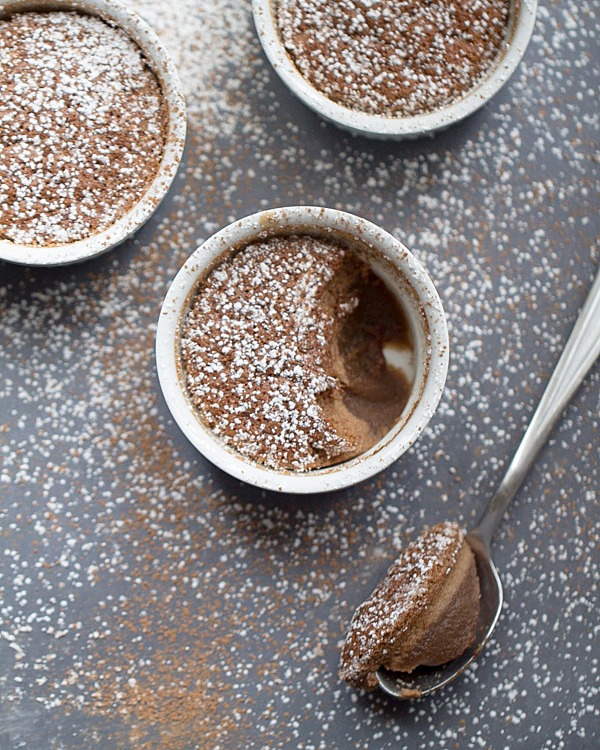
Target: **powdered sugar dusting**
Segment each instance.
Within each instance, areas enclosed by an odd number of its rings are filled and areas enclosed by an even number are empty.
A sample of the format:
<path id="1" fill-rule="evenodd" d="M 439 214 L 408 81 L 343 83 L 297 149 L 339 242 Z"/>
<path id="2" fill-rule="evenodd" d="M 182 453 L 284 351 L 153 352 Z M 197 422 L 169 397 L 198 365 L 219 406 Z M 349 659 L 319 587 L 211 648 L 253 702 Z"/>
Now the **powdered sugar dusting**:
<path id="1" fill-rule="evenodd" d="M 52 245 L 84 239 L 109 227 L 140 199 L 157 170 L 164 149 L 166 112 L 159 84 L 134 42 L 122 31 L 95 17 L 55 11 L 47 13 L 21 13 L 0 21 L 0 138 L 4 146 L 0 159 L 0 238 L 31 245 Z"/>
<path id="2" fill-rule="evenodd" d="M 251 16 L 243 3 L 229 1 L 226 7 L 215 4 L 214 0 L 178 0 L 167 7 L 155 0 L 137 0 L 131 5 L 158 32 L 177 68 L 186 98 L 188 117 L 211 139 L 219 135 L 229 137 L 237 127 L 247 124 L 253 110 L 244 93 L 255 73 L 257 53 Z"/>
<path id="3" fill-rule="evenodd" d="M 360 605 L 352 618 L 342 651 L 340 675 L 348 682 L 357 686 L 377 686 L 373 673 L 385 663 L 394 644 L 405 638 L 415 619 L 430 607 L 440 588 L 440 582 L 446 579 L 456 564 L 459 550 L 464 541 L 464 536 L 457 523 L 443 522 L 421 534 L 406 547 L 367 600 Z"/>
<path id="4" fill-rule="evenodd" d="M 322 393 L 341 390 L 339 380 L 330 373 L 330 344 L 337 322 L 344 317 L 343 309 L 335 316 L 322 305 L 327 286 L 349 252 L 337 245 L 307 236 L 289 236 L 249 245 L 219 264 L 200 286 L 182 329 L 181 347 L 187 387 L 198 412 L 213 430 L 244 455 L 274 468 L 304 470 L 347 453 L 355 446 L 327 420 L 320 403 Z M 355 307 L 351 297 L 347 302 L 346 315 Z"/>
<path id="5" fill-rule="evenodd" d="M 490 69 L 508 32 L 509 0 L 427 0 L 423 2 L 411 0 L 275 0 L 275 6 L 278 26 L 284 45 L 298 69 L 314 87 L 339 104 L 363 112 L 386 115 L 413 115 L 438 109 L 458 99 L 478 84 Z"/>

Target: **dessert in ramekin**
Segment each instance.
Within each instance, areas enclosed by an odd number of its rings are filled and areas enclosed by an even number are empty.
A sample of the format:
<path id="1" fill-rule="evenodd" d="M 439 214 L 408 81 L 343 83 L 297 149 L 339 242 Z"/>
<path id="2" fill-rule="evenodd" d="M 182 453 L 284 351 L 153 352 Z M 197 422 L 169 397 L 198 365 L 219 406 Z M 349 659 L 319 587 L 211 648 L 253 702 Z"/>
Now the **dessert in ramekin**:
<path id="1" fill-rule="evenodd" d="M 158 38 L 142 19 L 115 0 L 8 0 L 0 5 L 0 139 L 3 145 L 0 157 L 0 259 L 27 265 L 59 265 L 85 260 L 109 250 L 137 230 L 152 214 L 168 190 L 182 156 L 186 127 L 185 104 L 178 76 Z"/>
<path id="2" fill-rule="evenodd" d="M 211 236 L 184 264 L 167 293 L 159 318 L 156 349 L 159 380 L 168 406 L 180 428 L 203 455 L 226 472 L 257 486 L 282 492 L 313 493 L 335 490 L 359 482 L 386 468 L 414 443 L 435 411 L 442 394 L 448 366 L 448 336 L 444 312 L 433 283 L 419 262 L 396 238 L 370 222 L 346 212 L 326 208 L 297 206 L 268 210 L 243 218 Z"/>
<path id="3" fill-rule="evenodd" d="M 253 0 L 254 21 L 265 54 L 280 78 L 299 99 L 325 119 L 356 134 L 376 138 L 396 139 L 413 138 L 444 129 L 468 116 L 482 106 L 508 81 L 524 54 L 533 30 L 537 0 L 453 0 L 441 2 L 405 2 L 401 0 L 381 0 L 365 3 L 354 0 Z"/>

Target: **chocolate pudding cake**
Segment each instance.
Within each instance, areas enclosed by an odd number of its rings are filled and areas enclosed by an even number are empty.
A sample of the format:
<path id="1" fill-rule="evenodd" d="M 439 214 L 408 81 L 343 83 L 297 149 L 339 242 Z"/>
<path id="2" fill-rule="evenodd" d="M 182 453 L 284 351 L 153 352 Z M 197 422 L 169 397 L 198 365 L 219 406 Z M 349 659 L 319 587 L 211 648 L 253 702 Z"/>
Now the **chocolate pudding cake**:
<path id="1" fill-rule="evenodd" d="M 511 0 L 273 0 L 276 21 L 284 47 L 300 74 L 316 89 L 333 101 L 347 108 L 365 113 L 390 117 L 419 115 L 442 108 L 459 99 L 483 80 L 492 67 L 507 38 Z"/>
<path id="2" fill-rule="evenodd" d="M 250 460 L 277 470 L 302 472 L 339 463 L 364 452 L 377 443 L 400 418 L 410 392 L 412 376 L 389 362 L 387 352 L 393 349 L 411 359 L 413 345 L 410 326 L 395 296 L 354 250 L 335 242 L 306 235 L 276 236 L 244 246 L 220 261 L 200 282 L 191 295 L 188 310 L 180 326 L 181 376 L 200 419 L 229 446 Z"/>
<path id="3" fill-rule="evenodd" d="M 123 31 L 98 17 L 74 12 L 52 10 L 41 12 L 18 12 L 0 19 L 0 215 L 0 239 L 31 246 L 49 246 L 83 240 L 110 227 L 142 198 L 158 170 L 165 147 L 168 110 L 159 82 L 136 43 Z"/>
<path id="4" fill-rule="evenodd" d="M 475 558 L 458 525 L 444 521 L 429 529 L 408 546 L 390 568 L 387 574 L 371 595 L 355 612 L 342 650 L 340 676 L 352 686 L 369 690 L 377 686 L 376 670 L 382 668 L 397 672 L 409 673 L 419 666 L 438 666 L 456 658 L 474 643 L 479 613 L 480 590 Z"/>

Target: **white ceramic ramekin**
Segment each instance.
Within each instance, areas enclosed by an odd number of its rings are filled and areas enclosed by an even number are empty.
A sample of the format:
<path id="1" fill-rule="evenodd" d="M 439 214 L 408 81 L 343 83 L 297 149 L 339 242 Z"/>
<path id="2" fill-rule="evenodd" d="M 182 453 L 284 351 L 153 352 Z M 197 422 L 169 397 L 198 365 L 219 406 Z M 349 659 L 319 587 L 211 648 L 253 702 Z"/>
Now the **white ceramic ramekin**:
<path id="1" fill-rule="evenodd" d="M 486 78 L 457 101 L 446 107 L 424 114 L 407 117 L 389 117 L 364 113 L 350 109 L 334 102 L 316 89 L 301 75 L 286 50 L 279 34 L 274 9 L 275 0 L 252 0 L 254 21 L 260 41 L 267 57 L 276 72 L 289 89 L 306 105 L 327 120 L 355 134 L 374 138 L 399 140 L 415 138 L 444 129 L 462 120 L 484 105 L 507 81 L 515 70 L 525 52 L 533 31 L 538 0 L 512 0 L 507 41 Z"/>
<path id="2" fill-rule="evenodd" d="M 435 411 L 444 387 L 449 359 L 447 323 L 439 297 L 431 280 L 422 266 L 403 244 L 381 228 L 352 214 L 327 208 L 295 206 L 263 211 L 239 220 L 216 233 L 194 252 L 175 277 L 163 303 L 157 329 L 156 352 L 159 381 L 167 404 L 177 424 L 196 448 L 209 460 L 233 476 L 256 486 L 271 490 L 294 493 L 321 493 L 346 487 L 368 478 L 390 465 L 410 447 L 419 436 Z M 411 325 L 415 344 L 413 387 L 407 404 L 399 421 L 382 440 L 365 453 L 341 464 L 306 472 L 277 471 L 250 461 L 228 446 L 202 423 L 187 394 L 182 374 L 179 337 L 181 325 L 198 280 L 232 249 L 272 236 L 295 233 L 338 239 L 353 247 L 398 297 Z"/>
<path id="3" fill-rule="evenodd" d="M 56 266 L 79 262 L 95 257 L 115 247 L 140 228 L 151 216 L 166 194 L 177 171 L 183 151 L 186 131 L 186 114 L 185 101 L 177 72 L 156 34 L 140 17 L 116 0 L 3 0 L 0 4 L 0 19 L 16 12 L 57 10 L 74 11 L 98 16 L 121 27 L 141 49 L 158 79 L 168 107 L 168 125 L 164 153 L 157 172 L 142 198 L 123 216 L 105 230 L 85 239 L 69 243 L 38 246 L 15 243 L 8 240 L 0 240 L 0 259 L 19 264 L 38 266 Z"/>

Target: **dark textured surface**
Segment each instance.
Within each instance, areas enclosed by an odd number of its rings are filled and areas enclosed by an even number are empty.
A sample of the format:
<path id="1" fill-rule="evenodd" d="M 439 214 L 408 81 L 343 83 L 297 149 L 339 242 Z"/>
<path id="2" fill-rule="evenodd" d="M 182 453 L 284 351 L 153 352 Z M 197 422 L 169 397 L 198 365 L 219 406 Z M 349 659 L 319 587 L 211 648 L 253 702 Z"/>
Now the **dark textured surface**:
<path id="1" fill-rule="evenodd" d="M 591 749 L 598 745 L 597 625 L 599 372 L 597 365 L 564 415 L 496 536 L 494 555 L 506 588 L 506 608 L 492 642 L 473 669 L 444 692 L 422 702 L 397 704 L 380 693 L 362 695 L 338 681 L 339 644 L 355 607 L 368 595 L 408 536 L 442 519 L 473 523 L 521 436 L 598 267 L 597 65 L 597 3 L 542 2 L 531 46 L 511 82 L 482 111 L 436 138 L 407 143 L 370 143 L 323 124 L 288 93 L 262 58 L 246 2 L 132 2 L 162 35 L 181 72 L 190 110 L 190 135 L 181 173 L 158 213 L 131 242 L 86 265 L 43 271 L 0 264 L 0 748 L 294 748 Z M 373 220 L 402 239 L 429 269 L 448 313 L 452 352 L 446 395 L 424 436 L 399 462 L 372 481 L 325 497 L 279 496 L 249 488 L 213 468 L 193 450 L 170 419 L 157 387 L 152 340 L 160 305 L 172 277 L 200 241 L 228 221 L 266 206 L 310 202 L 344 208 Z"/>

